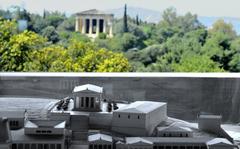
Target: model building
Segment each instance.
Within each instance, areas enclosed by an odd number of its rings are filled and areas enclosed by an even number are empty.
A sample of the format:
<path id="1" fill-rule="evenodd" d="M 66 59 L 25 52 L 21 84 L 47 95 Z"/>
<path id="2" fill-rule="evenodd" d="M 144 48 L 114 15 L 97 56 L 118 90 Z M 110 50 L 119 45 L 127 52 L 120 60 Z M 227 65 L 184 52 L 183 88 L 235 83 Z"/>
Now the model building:
<path id="1" fill-rule="evenodd" d="M 4 111 L 0 112 L 0 149 L 89 149 L 237 149 L 238 147 L 233 140 L 221 127 L 221 116 L 217 115 L 198 115 L 198 128 L 193 127 L 186 122 L 177 119 L 171 118 L 167 116 L 167 103 L 162 102 L 144 101 L 137 101 L 130 103 L 118 101 L 105 97 L 103 88 L 92 84 L 85 85 L 77 86 L 73 89 L 72 96 L 60 100 L 53 106 L 48 109 L 47 118 L 38 118 L 32 119 L 28 117 L 27 111 Z"/>

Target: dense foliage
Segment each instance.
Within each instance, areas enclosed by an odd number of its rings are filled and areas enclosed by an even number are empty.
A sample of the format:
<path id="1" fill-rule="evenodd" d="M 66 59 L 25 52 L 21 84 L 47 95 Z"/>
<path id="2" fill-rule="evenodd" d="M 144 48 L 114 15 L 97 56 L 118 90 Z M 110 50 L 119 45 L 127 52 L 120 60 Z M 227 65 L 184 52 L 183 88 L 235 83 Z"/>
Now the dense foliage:
<path id="1" fill-rule="evenodd" d="M 0 67 L 1 71 L 54 71 L 66 72 L 70 71 L 79 72 L 127 72 L 125 71 L 150 72 L 240 72 L 240 38 L 234 30 L 232 25 L 221 20 L 216 21 L 213 25 L 211 29 L 208 29 L 199 22 L 197 16 L 190 13 L 178 17 L 176 10 L 172 8 L 165 10 L 162 16 L 162 20 L 158 24 L 153 23 L 143 22 L 137 15 L 135 19 L 127 16 L 127 8 L 125 5 L 125 12 L 123 12 L 123 18 L 114 20 L 114 38 L 107 38 L 106 34 L 99 34 L 98 38 L 94 40 L 74 31 L 74 16 L 67 17 L 66 15 L 59 12 L 50 12 L 44 11 L 43 17 L 37 14 L 31 14 L 26 11 L 21 11 L 17 10 L 12 12 L 1 10 L 0 15 L 3 18 L 10 15 L 16 20 L 20 18 L 28 20 L 28 30 L 21 32 L 18 31 L 16 21 L 6 19 L 0 19 Z"/>
<path id="2" fill-rule="evenodd" d="M 127 59 L 121 53 L 115 52 L 102 48 L 97 47 L 95 44 L 78 34 L 72 34 L 67 35 L 68 40 L 67 45 L 59 44 L 52 44 L 53 42 L 49 40 L 52 39 L 51 34 L 49 39 L 42 36 L 32 31 L 25 31 L 18 33 L 16 26 L 16 22 L 1 19 L 0 22 L 0 35 L 1 33 L 0 40 L 0 67 L 1 71 L 27 71 L 36 72 L 40 71 L 47 72 L 123 72 L 130 71 L 131 67 Z M 52 29 L 52 26 L 48 27 Z M 50 32 L 46 32 L 47 35 Z"/>

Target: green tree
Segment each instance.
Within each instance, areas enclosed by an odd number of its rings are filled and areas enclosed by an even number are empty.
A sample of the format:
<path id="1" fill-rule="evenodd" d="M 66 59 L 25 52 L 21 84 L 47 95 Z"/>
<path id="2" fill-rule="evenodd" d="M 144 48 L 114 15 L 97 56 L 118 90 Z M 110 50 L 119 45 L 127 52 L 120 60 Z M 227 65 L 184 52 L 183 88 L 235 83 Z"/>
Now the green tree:
<path id="1" fill-rule="evenodd" d="M 229 70 L 229 68 L 228 64 L 231 58 L 231 53 L 232 53 L 230 48 L 231 44 L 231 40 L 228 35 L 224 34 L 220 32 L 217 32 L 213 34 L 206 40 L 206 42 L 202 48 L 201 51 L 202 54 L 206 55 L 211 58 L 214 62 L 218 62 L 224 70 Z"/>
<path id="2" fill-rule="evenodd" d="M 37 51 L 33 51 L 29 54 L 31 58 L 31 60 L 30 60 L 24 64 L 25 68 L 24 67 L 24 71 L 32 71 L 55 72 L 63 72 L 78 71 L 82 71 L 80 67 L 75 65 L 73 61 L 68 54 L 68 52 L 64 47 L 52 45 L 51 46 L 43 48 L 42 49 Z"/>
<path id="3" fill-rule="evenodd" d="M 45 21 L 47 22 L 47 26 L 54 26 L 56 28 L 64 21 L 66 17 L 65 16 L 65 15 L 57 11 L 51 13 L 47 12 L 45 13 L 47 13 L 46 16 Z"/>
<path id="4" fill-rule="evenodd" d="M 24 67 L 25 66 L 23 66 L 25 62 L 29 61 L 29 57 L 28 53 L 34 50 L 36 50 L 44 44 L 45 40 L 44 38 L 32 32 L 26 31 L 23 32 L 23 33 L 12 35 L 9 41 L 5 44 L 6 46 L 7 47 L 2 47 L 0 51 L 1 59 L 0 64 L 2 71 L 23 71 Z"/>
<path id="5" fill-rule="evenodd" d="M 65 31 L 74 32 L 75 30 L 75 16 L 71 16 L 67 18 L 64 18 L 63 22 L 62 23 L 58 25 L 57 30 L 58 31 Z"/>
<path id="6" fill-rule="evenodd" d="M 55 43 L 59 41 L 59 37 L 58 33 L 57 33 L 55 28 L 52 26 L 48 26 L 42 30 L 41 35 L 46 38 L 53 43 Z"/>
<path id="7" fill-rule="evenodd" d="M 138 14 L 137 16 L 136 14 L 136 25 L 140 25 L 139 18 Z"/>
<path id="8" fill-rule="evenodd" d="M 180 63 L 177 64 L 177 63 L 172 64 L 172 69 L 176 72 L 223 72 L 224 70 L 219 67 L 221 66 L 217 63 L 213 61 L 206 56 L 190 55 L 186 55 L 188 56 L 184 56 L 181 60 Z"/>
<path id="9" fill-rule="evenodd" d="M 235 39 L 233 42 L 232 40 L 231 47 L 231 57 L 232 55 L 231 59 L 228 64 L 229 66 L 229 70 L 232 72 L 240 72 L 240 38 Z"/>
<path id="10" fill-rule="evenodd" d="M 127 5 L 125 4 L 124 10 L 123 23 L 123 30 L 124 32 L 128 32 L 128 22 L 127 9 Z"/>
<path id="11" fill-rule="evenodd" d="M 235 37 L 237 36 L 235 30 L 234 32 L 233 27 L 231 23 L 227 23 L 223 21 L 225 20 L 221 19 L 219 20 L 217 20 L 213 25 L 211 29 L 209 30 L 210 34 L 214 34 L 218 32 L 219 32 L 226 35 L 227 36 L 231 39 L 237 38 Z"/>
<path id="12" fill-rule="evenodd" d="M 70 45 L 66 48 L 61 46 L 52 45 L 37 51 L 32 51 L 29 55 L 31 56 L 31 60 L 25 63 L 25 67 L 24 71 L 43 71 L 48 72 L 46 71 L 57 72 L 113 72 L 121 72 L 130 71 L 130 65 L 125 57 L 121 54 L 112 52 L 105 49 L 99 49 L 92 43 L 85 43 L 76 41 L 72 41 Z"/>
<path id="13" fill-rule="evenodd" d="M 177 22 L 177 13 L 175 8 L 172 7 L 167 9 L 163 12 L 162 19 L 163 17 L 163 23 L 165 23 L 170 26 L 172 26 L 176 24 Z"/>
<path id="14" fill-rule="evenodd" d="M 48 26 L 48 25 L 45 19 L 41 16 L 37 14 L 31 14 L 31 23 L 33 27 L 33 31 L 37 33 L 41 33 L 42 30 Z"/>

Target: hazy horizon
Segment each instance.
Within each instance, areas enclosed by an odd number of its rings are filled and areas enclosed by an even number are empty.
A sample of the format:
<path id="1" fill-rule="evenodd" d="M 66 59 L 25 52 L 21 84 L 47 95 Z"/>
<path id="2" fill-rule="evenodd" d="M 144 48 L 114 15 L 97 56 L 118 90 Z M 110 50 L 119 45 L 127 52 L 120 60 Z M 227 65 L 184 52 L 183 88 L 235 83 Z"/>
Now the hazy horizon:
<path id="1" fill-rule="evenodd" d="M 199 16 L 218 17 L 225 17 L 240 18 L 240 13 L 236 13 L 239 9 L 240 2 L 237 0 L 210 0 L 212 1 L 204 0 L 146 0 L 87 0 L 89 1 L 81 0 L 43 0 L 39 1 L 31 0 L 0 0 L 0 8 L 5 10 L 9 8 L 14 5 L 20 6 L 24 8 L 32 13 L 37 13 L 41 14 L 44 9 L 50 11 L 56 11 L 64 12 L 68 14 L 72 14 L 78 12 L 90 9 L 108 10 L 113 9 L 123 8 L 124 4 L 126 4 L 130 7 L 134 7 L 148 9 L 161 12 L 170 7 L 176 8 L 178 14 L 184 14 L 190 12 Z"/>

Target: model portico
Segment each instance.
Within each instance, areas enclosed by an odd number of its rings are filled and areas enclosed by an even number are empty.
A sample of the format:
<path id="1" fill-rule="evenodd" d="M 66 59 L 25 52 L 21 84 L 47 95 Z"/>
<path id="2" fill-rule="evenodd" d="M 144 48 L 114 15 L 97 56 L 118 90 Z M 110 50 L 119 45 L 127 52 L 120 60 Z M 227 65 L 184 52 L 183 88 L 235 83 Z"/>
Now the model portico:
<path id="1" fill-rule="evenodd" d="M 77 86 L 75 87 L 73 91 L 74 99 L 74 110 L 77 111 L 92 111 L 98 112 L 96 111 L 101 111 L 101 105 L 103 90 L 103 88 L 101 87 L 95 86 L 97 85 L 85 84 L 87 85 Z"/>

